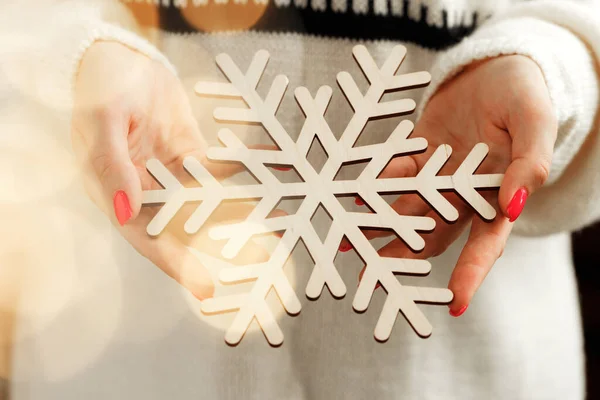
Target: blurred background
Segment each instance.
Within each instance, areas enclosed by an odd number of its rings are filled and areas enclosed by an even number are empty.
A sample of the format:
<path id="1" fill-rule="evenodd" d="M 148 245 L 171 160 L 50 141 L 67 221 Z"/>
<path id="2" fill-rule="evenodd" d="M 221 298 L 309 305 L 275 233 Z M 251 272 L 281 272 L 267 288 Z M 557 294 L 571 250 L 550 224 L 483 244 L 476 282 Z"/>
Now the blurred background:
<path id="1" fill-rule="evenodd" d="M 600 314 L 598 310 L 600 306 L 600 270 L 598 266 L 600 258 L 600 223 L 581 231 L 573 234 L 573 252 L 579 286 L 586 348 L 587 364 L 588 400 L 600 399 L 600 358 Z"/>

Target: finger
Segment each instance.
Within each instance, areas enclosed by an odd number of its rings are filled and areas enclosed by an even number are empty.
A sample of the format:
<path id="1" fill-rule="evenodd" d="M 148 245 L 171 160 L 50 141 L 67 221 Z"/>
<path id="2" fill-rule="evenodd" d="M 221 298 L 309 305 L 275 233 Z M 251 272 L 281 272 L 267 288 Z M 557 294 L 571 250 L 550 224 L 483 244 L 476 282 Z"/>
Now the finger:
<path id="1" fill-rule="evenodd" d="M 436 226 L 435 230 L 430 233 L 421 234 L 426 244 L 421 252 L 415 252 L 402 240 L 398 238 L 392 241 L 380 249 L 379 253 L 382 257 L 405 258 L 414 258 L 425 259 L 438 256 L 444 252 L 462 233 L 465 230 L 473 215 L 468 209 L 463 209 L 458 220 L 452 223 L 447 222 L 433 210 L 426 214 L 427 217 L 434 219 Z"/>
<path id="2" fill-rule="evenodd" d="M 440 217 L 435 210 L 431 210 L 431 206 L 417 194 L 404 194 L 399 197 L 392 205 L 393 210 L 400 215 L 407 216 L 422 216 L 431 217 L 436 223 L 435 227 L 442 225 L 448 225 L 444 219 Z M 470 214 L 470 209 L 455 193 L 442 193 L 442 196 L 448 200 L 457 210 L 459 215 L 466 214 L 464 215 Z M 365 230 L 365 235 L 369 240 L 378 237 L 383 237 L 395 234 L 394 232 L 389 230 L 385 231 L 379 230 Z M 453 224 L 451 225 L 458 226 Z"/>
<path id="3" fill-rule="evenodd" d="M 549 176 L 554 146 L 557 135 L 557 125 L 552 106 L 547 95 L 539 99 L 533 98 L 524 107 L 512 113 L 508 127 L 512 140 L 512 160 L 506 171 L 499 193 L 499 204 L 505 215 L 511 222 L 517 219 L 523 209 L 528 196 L 532 194 L 545 183 Z"/>
<path id="4" fill-rule="evenodd" d="M 436 256 L 444 252 L 463 232 L 472 217 L 472 213 L 466 212 L 461 212 L 458 220 L 453 223 L 449 224 L 440 216 L 433 210 L 425 215 L 435 220 L 436 224 L 436 229 L 430 234 L 422 235 L 425 242 L 424 250 L 418 253 L 413 251 L 404 241 L 399 238 L 393 240 L 378 251 L 380 257 L 401 258 L 415 259 L 413 258 L 425 259 Z M 366 267 L 361 270 L 359 277 L 360 281 Z"/>
<path id="5" fill-rule="evenodd" d="M 221 258 L 221 252 L 226 240 L 216 241 L 209 237 L 210 224 L 195 235 L 186 235 L 182 227 L 194 210 L 194 205 L 185 205 L 159 237 L 151 238 L 146 233 L 146 227 L 152 218 L 154 214 L 151 210 L 144 210 L 135 221 L 120 228 L 122 234 L 134 247 L 137 251 L 155 264 L 168 275 L 190 291 L 193 295 L 201 300 L 212 296 L 214 291 L 214 283 L 209 272 L 188 248 L 193 248 L 203 253 L 216 258 Z M 242 265 L 264 263 L 270 258 L 270 253 L 250 239 L 235 258 L 227 261 L 234 265 Z M 222 222 L 242 219 L 246 218 L 254 207 L 247 204 L 232 204 L 216 210 L 210 220 L 211 224 Z M 272 215 L 280 215 L 282 211 L 274 210 Z"/>
<path id="6" fill-rule="evenodd" d="M 431 209 L 427 204 L 418 194 L 408 193 L 399 196 L 391 205 L 392 209 L 397 213 L 404 216 L 423 216 Z M 367 228 L 361 228 L 362 232 L 368 240 L 378 238 L 391 236 L 395 234 L 392 230 L 388 229 L 387 230 Z M 352 249 L 352 246 L 348 239 L 344 237 L 340 244 L 339 249 L 342 252 L 346 252 Z"/>
<path id="7" fill-rule="evenodd" d="M 444 252 L 462 233 L 468 224 L 470 216 L 463 216 L 453 223 L 449 224 L 433 210 L 426 215 L 436 221 L 436 229 L 432 234 L 424 235 L 425 242 L 425 246 L 424 250 L 418 253 L 413 251 L 404 241 L 399 238 L 393 240 L 378 251 L 380 257 L 411 259 L 425 259 L 437 256 Z M 359 272 L 359 281 L 362 279 L 366 266 Z M 381 284 L 378 284 L 375 289 L 379 288 Z"/>
<path id="8" fill-rule="evenodd" d="M 476 292 L 496 261 L 501 255 L 513 225 L 507 219 L 498 218 L 491 222 L 486 222 L 474 217 L 469 237 L 450 279 L 449 288 L 454 294 L 454 298 L 450 306 L 450 314 L 457 317 L 464 313 Z"/>
<path id="9" fill-rule="evenodd" d="M 417 172 L 417 164 L 415 160 L 412 156 L 409 155 L 405 156 L 401 156 L 393 158 L 383 170 L 378 177 L 378 179 L 385 179 L 389 178 L 402 177 L 415 176 Z"/>
<path id="10" fill-rule="evenodd" d="M 431 208 L 418 194 L 410 193 L 399 195 L 399 197 L 391 204 L 392 209 L 398 214 L 404 216 L 422 216 L 427 214 Z M 364 232 L 366 237 L 370 239 L 389 236 L 394 234 L 391 230 L 385 230 L 365 229 Z"/>
<path id="11" fill-rule="evenodd" d="M 169 231 L 165 231 L 158 237 L 153 238 L 146 234 L 145 227 L 150 222 L 151 214 L 141 213 L 139 217 L 131 223 L 120 228 L 122 234 L 140 254 L 147 258 L 172 278 L 188 290 L 196 297 L 201 300 L 212 297 L 214 292 L 214 284 L 209 272 L 184 244 Z"/>

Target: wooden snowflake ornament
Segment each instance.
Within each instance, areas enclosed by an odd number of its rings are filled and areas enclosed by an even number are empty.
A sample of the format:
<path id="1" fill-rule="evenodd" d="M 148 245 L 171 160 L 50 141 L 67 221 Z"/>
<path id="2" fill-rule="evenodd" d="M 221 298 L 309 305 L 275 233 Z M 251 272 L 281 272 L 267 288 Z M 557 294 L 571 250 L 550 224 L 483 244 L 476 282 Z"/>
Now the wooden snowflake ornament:
<path id="1" fill-rule="evenodd" d="M 329 86 L 321 86 L 313 98 L 305 87 L 295 89 L 295 97 L 306 118 L 298 139 L 293 141 L 276 116 L 289 81 L 282 74 L 276 77 L 264 99 L 257 93 L 256 88 L 268 62 L 269 54 L 265 51 L 257 52 L 246 73 L 242 72 L 228 55 L 222 54 L 215 59 L 229 83 L 201 82 L 195 87 L 198 95 L 242 98 L 248 108 L 215 108 L 214 119 L 225 122 L 260 123 L 281 150 L 259 150 L 247 148 L 231 130 L 223 129 L 217 134 L 224 147 L 209 148 L 208 159 L 244 164 L 260 183 L 254 185 L 222 186 L 196 158 L 185 158 L 183 167 L 202 187 L 186 188 L 157 160 L 148 160 L 147 169 L 164 189 L 144 192 L 143 204 L 163 204 L 147 228 L 148 235 L 157 236 L 186 202 L 201 202 L 183 228 L 189 234 L 196 234 L 215 209 L 225 200 L 260 200 L 246 221 L 214 227 L 210 231 L 211 238 L 228 241 L 221 254 L 226 258 L 233 258 L 254 235 L 283 231 L 283 236 L 266 263 L 225 268 L 220 275 L 221 282 L 235 284 L 251 280 L 255 282 L 249 293 L 219 297 L 203 301 L 202 309 L 204 313 L 238 312 L 225 337 L 226 343 L 238 344 L 251 323 L 255 318 L 271 345 L 281 345 L 284 336 L 264 298 L 274 288 L 288 314 L 299 314 L 302 305 L 282 269 L 297 242 L 303 241 L 315 262 L 312 274 L 306 287 L 306 296 L 317 299 L 326 285 L 334 297 L 345 296 L 347 288 L 333 262 L 344 235 L 367 265 L 354 298 L 353 307 L 357 312 L 366 310 L 378 282 L 385 290 L 387 297 L 375 329 L 375 338 L 383 342 L 389 338 L 398 313 L 402 313 L 418 335 L 425 338 L 431 335 L 432 327 L 416 303 L 447 304 L 454 298 L 452 292 L 445 288 L 420 287 L 403 285 L 396 275 L 427 275 L 431 269 L 429 261 L 381 257 L 360 228 L 373 227 L 392 230 L 415 251 L 421 251 L 426 244 L 418 232 L 434 230 L 435 221 L 428 217 L 398 215 L 380 195 L 388 193 L 418 192 L 447 221 L 456 221 L 459 212 L 441 195 L 440 190 L 454 190 L 486 220 L 494 219 L 496 211 L 475 189 L 500 187 L 503 174 L 474 174 L 488 152 L 488 147 L 481 143 L 475 146 L 452 176 L 437 176 L 453 150 L 447 145 L 439 146 L 416 177 L 376 179 L 392 158 L 425 150 L 428 144 L 424 138 L 409 138 L 414 124 L 407 120 L 400 122 L 385 143 L 357 147 L 353 146 L 370 118 L 390 117 L 413 112 L 417 104 L 411 99 L 380 102 L 383 93 L 427 85 L 431 76 L 426 72 L 395 75 L 407 51 L 403 46 L 395 46 L 380 69 L 364 46 L 355 46 L 353 55 L 371 85 L 363 96 L 349 72 L 340 72 L 336 79 L 355 113 L 338 141 L 323 117 L 333 94 Z M 319 238 L 311 223 L 311 218 L 321 204 L 332 218 L 332 224 L 324 241 Z M 360 196 L 371 207 L 372 213 L 347 212 L 335 196 L 348 194 Z M 266 218 L 281 200 L 299 196 L 304 200 L 295 215 Z M 307 153 L 316 135 L 329 157 L 318 173 L 307 160 Z M 355 180 L 334 180 L 343 163 L 368 160 L 367 166 Z M 301 177 L 303 182 L 281 183 L 271 172 L 269 165 L 293 167 Z"/>

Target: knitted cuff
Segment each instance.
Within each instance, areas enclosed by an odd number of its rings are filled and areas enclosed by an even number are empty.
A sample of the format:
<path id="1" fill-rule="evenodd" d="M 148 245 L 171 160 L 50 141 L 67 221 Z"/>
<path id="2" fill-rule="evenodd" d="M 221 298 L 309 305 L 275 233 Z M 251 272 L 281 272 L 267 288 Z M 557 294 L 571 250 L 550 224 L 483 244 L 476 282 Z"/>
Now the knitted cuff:
<path id="1" fill-rule="evenodd" d="M 67 71 L 71 71 L 68 74 L 71 78 L 70 84 L 64 87 L 70 92 L 64 94 L 66 104 L 70 104 L 69 100 L 72 96 L 75 78 L 81 61 L 86 51 L 97 41 L 112 41 L 120 43 L 128 47 L 145 55 L 151 59 L 161 63 L 170 70 L 173 74 L 177 74 L 176 69 L 158 49 L 145 39 L 125 29 L 119 27 L 115 25 L 103 22 L 99 22 L 86 27 L 82 27 L 83 31 L 76 50 L 71 53 L 73 57 L 65 59 Z"/>
<path id="2" fill-rule="evenodd" d="M 6 35 L 0 30 L 0 53 L 5 54 L 0 59 L 0 72 L 12 87 L 28 97 L 49 107 L 66 111 L 71 110 L 73 105 L 73 91 L 76 74 L 83 56 L 89 47 L 98 40 L 117 41 L 161 63 L 174 73 L 175 69 L 162 53 L 145 39 L 123 28 L 103 21 L 95 14 L 87 15 L 76 10 L 61 10 L 52 16 L 37 15 L 26 20 L 30 28 L 12 29 Z"/>

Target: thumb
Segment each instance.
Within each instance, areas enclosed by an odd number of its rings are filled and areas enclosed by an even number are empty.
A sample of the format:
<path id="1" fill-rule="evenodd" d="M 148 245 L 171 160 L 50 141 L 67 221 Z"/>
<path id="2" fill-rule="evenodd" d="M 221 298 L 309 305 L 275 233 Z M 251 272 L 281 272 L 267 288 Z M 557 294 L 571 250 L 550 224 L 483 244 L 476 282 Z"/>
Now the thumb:
<path id="1" fill-rule="evenodd" d="M 532 107 L 536 111 L 521 111 L 515 121 L 514 125 L 508 127 L 512 138 L 512 160 L 506 171 L 499 193 L 499 206 L 511 223 L 518 218 L 524 208 L 527 198 L 544 184 L 549 176 L 554 146 L 557 135 L 557 129 L 556 120 L 551 105 L 547 107 Z"/>
<path id="2" fill-rule="evenodd" d="M 106 211 L 111 215 L 110 209 L 115 220 L 122 226 L 137 217 L 141 209 L 142 195 L 142 187 L 139 173 L 129 154 L 127 138 L 127 127 L 120 127 L 119 124 L 114 124 L 114 128 L 105 130 L 94 136 L 97 140 L 89 151 L 89 162 L 94 175 L 100 186 L 99 201 L 103 204 Z"/>
<path id="3" fill-rule="evenodd" d="M 137 169 L 130 160 L 114 160 L 104 171 L 104 176 L 100 181 L 104 192 L 108 199 L 112 201 L 112 206 L 116 220 L 122 226 L 137 217 L 141 209 L 142 193 L 140 178 Z"/>

